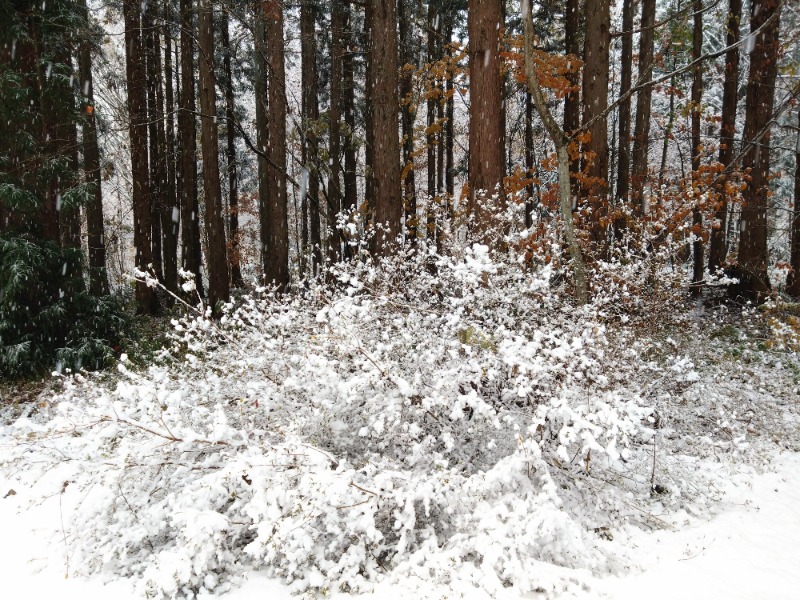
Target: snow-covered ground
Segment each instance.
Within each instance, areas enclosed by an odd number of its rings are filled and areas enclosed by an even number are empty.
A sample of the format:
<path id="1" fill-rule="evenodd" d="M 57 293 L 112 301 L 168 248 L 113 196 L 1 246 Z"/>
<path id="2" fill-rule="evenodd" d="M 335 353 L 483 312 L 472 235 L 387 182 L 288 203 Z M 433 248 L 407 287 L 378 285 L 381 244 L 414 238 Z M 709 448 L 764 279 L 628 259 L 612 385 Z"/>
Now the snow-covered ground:
<path id="1" fill-rule="evenodd" d="M 674 600 L 678 598 L 712 600 L 796 600 L 800 587 L 800 453 L 776 452 L 774 460 L 763 474 L 746 468 L 731 480 L 717 509 L 720 514 L 709 520 L 688 519 L 684 525 L 678 521 L 674 530 L 636 531 L 613 542 L 630 560 L 629 573 L 601 578 L 592 577 L 584 572 L 564 573 L 565 580 L 573 578 L 576 583 L 559 597 L 580 599 L 605 598 L 612 600 Z M 90 580 L 67 577 L 66 549 L 59 535 L 62 514 L 58 496 L 50 498 L 33 510 L 22 509 L 30 498 L 22 491 L 0 501 L 0 521 L 3 533 L 0 545 L 0 574 L 7 598 L 58 598 L 62 600 L 123 600 L 138 598 L 129 582 L 116 580 L 104 585 L 101 578 Z M 390 599 L 491 598 L 486 592 L 467 585 L 432 586 L 428 583 L 407 579 L 379 584 L 373 593 L 360 596 L 365 599 Z M 240 585 L 222 596 L 230 600 L 292 599 L 287 587 L 258 573 L 251 573 Z M 535 593 L 521 596 L 508 589 L 501 597 L 509 599 L 545 597 Z M 345 594 L 335 594 L 330 597 L 353 598 Z"/>

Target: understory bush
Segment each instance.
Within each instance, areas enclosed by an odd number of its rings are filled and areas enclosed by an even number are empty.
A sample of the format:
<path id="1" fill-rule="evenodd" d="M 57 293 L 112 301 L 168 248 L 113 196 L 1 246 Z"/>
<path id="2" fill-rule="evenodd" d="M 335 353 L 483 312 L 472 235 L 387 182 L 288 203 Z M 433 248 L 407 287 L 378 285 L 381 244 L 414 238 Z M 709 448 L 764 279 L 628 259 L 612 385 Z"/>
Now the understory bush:
<path id="1" fill-rule="evenodd" d="M 20 378 L 54 370 L 73 369 L 98 370 L 109 366 L 114 358 L 113 347 L 118 343 L 128 321 L 121 303 L 114 295 L 99 298 L 89 295 L 82 281 L 74 275 L 82 259 L 80 250 L 61 247 L 55 243 L 38 241 L 26 236 L 0 237 L 0 378 Z"/>
<path id="2" fill-rule="evenodd" d="M 655 360 L 633 330 L 610 331 L 607 304 L 575 308 L 554 285 L 554 265 L 522 269 L 512 253 L 498 259 L 485 247 L 478 245 L 446 258 L 420 247 L 412 256 L 349 263 L 332 268 L 333 285 L 308 287 L 303 293 L 278 297 L 263 288 L 226 307 L 223 319 L 214 322 L 206 311 L 174 320 L 172 339 L 155 364 L 139 370 L 123 357 L 112 383 L 84 373 L 61 376 L 62 390 L 50 404 L 14 423 L 17 446 L 6 464 L 25 461 L 24 475 L 75 507 L 64 537 L 72 570 L 135 577 L 147 597 L 192 597 L 202 590 L 224 591 L 247 569 L 261 569 L 290 583 L 294 591 L 367 590 L 384 577 L 463 578 L 491 592 L 512 584 L 521 592 L 553 588 L 552 569 L 563 567 L 613 571 L 615 559 L 602 549 L 617 527 L 657 522 L 648 507 L 679 508 L 700 494 L 692 465 L 660 447 L 671 444 L 679 419 L 675 410 L 698 379 L 693 363 L 678 353 Z M 697 402 L 692 419 L 719 423 L 696 441 L 708 453 L 739 452 L 745 435 L 733 408 L 707 388 L 702 394 L 713 407 Z M 639 385 L 640 375 L 657 382 L 653 387 Z"/>

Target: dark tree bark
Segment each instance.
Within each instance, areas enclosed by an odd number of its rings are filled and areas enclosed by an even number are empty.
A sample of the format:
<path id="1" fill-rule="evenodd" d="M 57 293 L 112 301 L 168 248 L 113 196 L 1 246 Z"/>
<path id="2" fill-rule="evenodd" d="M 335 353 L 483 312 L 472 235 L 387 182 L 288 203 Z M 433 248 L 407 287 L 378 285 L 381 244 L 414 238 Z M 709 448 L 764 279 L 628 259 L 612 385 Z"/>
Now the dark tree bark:
<path id="1" fill-rule="evenodd" d="M 228 259 L 233 287 L 240 288 L 244 286 L 240 264 L 238 209 L 238 163 L 236 151 L 236 131 L 234 125 L 236 117 L 235 112 L 234 87 L 232 72 L 232 52 L 229 33 L 229 21 L 227 12 L 223 10 L 220 22 L 220 29 L 223 52 L 223 68 L 225 80 L 224 90 L 225 100 L 226 128 L 226 153 L 229 207 L 228 216 Z"/>
<path id="2" fill-rule="evenodd" d="M 417 213 L 415 175 L 413 156 L 414 150 L 414 125 L 416 114 L 412 97 L 413 93 L 413 84 L 414 52 L 415 48 L 412 23 L 411 3 L 403 0 L 398 2 L 399 17 L 401 77 L 400 82 L 400 93 L 402 109 L 401 119 L 403 142 L 404 195 L 403 202 L 405 209 L 405 221 L 406 233 L 409 244 L 414 245 L 417 239 Z"/>
<path id="3" fill-rule="evenodd" d="M 769 185 L 771 124 L 780 44 L 779 39 L 780 4 L 778 0 L 754 0 L 752 4 L 751 23 L 751 34 L 764 25 L 763 30 L 757 35 L 751 56 L 746 102 L 746 116 L 743 139 L 746 150 L 743 159 L 743 169 L 750 172 L 750 181 L 744 193 L 744 203 L 741 214 L 741 232 L 739 252 L 739 265 L 745 274 L 741 285 L 746 294 L 759 301 L 770 289 L 768 274 L 767 218 Z"/>
<path id="4" fill-rule="evenodd" d="M 165 145 L 164 152 L 167 176 L 161 218 L 163 242 L 164 282 L 166 288 L 174 294 L 178 293 L 177 255 L 179 220 L 179 206 L 176 185 L 175 122 L 175 101 L 173 81 L 173 69 L 172 2 L 168 1 L 164 3 L 164 22 L 163 32 L 165 44 L 164 65 L 165 113 Z"/>
<path id="5" fill-rule="evenodd" d="M 573 56 L 577 59 L 581 55 L 580 48 L 580 0 L 566 0 L 565 11 L 565 50 L 566 54 Z M 580 106 L 579 73 L 571 73 L 566 76 L 575 90 L 566 95 L 564 103 L 564 130 L 569 136 L 580 127 Z M 570 169 L 572 184 L 572 195 L 577 196 L 578 192 L 575 178 L 580 166 L 580 161 L 570 159 Z"/>
<path id="6" fill-rule="evenodd" d="M 798 125 L 795 154 L 794 193 L 794 202 L 791 225 L 790 265 L 792 269 L 787 280 L 787 293 L 796 298 L 800 298 L 800 111 L 798 111 Z"/>
<path id="7" fill-rule="evenodd" d="M 428 98 L 426 107 L 427 119 L 426 123 L 427 127 L 426 141 L 427 149 L 427 165 L 426 169 L 428 205 L 426 226 L 427 230 L 427 239 L 436 239 L 436 223 L 435 208 L 437 193 L 436 182 L 436 160 L 437 154 L 436 149 L 437 137 L 435 131 L 437 101 L 432 93 Z M 427 41 L 427 61 L 431 66 L 437 59 L 437 50 L 435 24 L 437 18 L 435 1 L 429 0 L 426 26 L 428 34 Z M 436 84 L 432 78 L 428 82 L 432 89 Z"/>
<path id="8" fill-rule="evenodd" d="M 342 94 L 344 118 L 347 128 L 347 133 L 345 137 L 344 156 L 345 167 L 344 172 L 344 189 L 343 208 L 349 210 L 355 209 L 357 205 L 357 143 L 355 135 L 356 119 L 355 104 L 354 59 L 355 51 L 351 48 L 355 45 L 353 32 L 352 11 L 348 5 L 345 9 L 345 39 L 349 50 L 344 53 L 342 64 L 343 73 L 342 78 Z"/>
<path id="9" fill-rule="evenodd" d="M 373 29 L 372 24 L 373 5 L 371 0 L 367 0 L 364 5 L 364 26 L 363 36 L 365 43 L 365 76 L 364 97 L 365 147 L 365 201 L 366 209 L 365 222 L 374 221 L 375 203 L 374 154 L 374 120 L 373 99 L 375 91 L 370 83 L 373 81 L 374 59 L 372 52 Z"/>
<path id="10" fill-rule="evenodd" d="M 178 122 L 180 141 L 180 183 L 181 193 L 180 202 L 181 248 L 183 269 L 193 275 L 198 296 L 204 297 L 204 291 L 201 267 L 200 219 L 198 202 L 196 124 L 194 40 L 196 33 L 192 0 L 180 0 L 181 22 L 180 52 L 181 56 L 181 83 L 180 110 Z"/>
<path id="11" fill-rule="evenodd" d="M 499 33 L 502 15 L 500 0 L 475 0 L 469 4 L 468 16 L 470 75 L 469 178 L 470 192 L 468 210 L 474 218 L 479 238 L 488 245 L 496 245 L 499 241 L 484 237 L 493 216 L 481 200 L 479 193 L 483 192 L 490 196 L 498 192 L 503 204 L 504 149 L 502 144 L 503 134 L 500 120 L 491 116 L 499 115 L 502 109 L 501 78 L 499 68 Z"/>
<path id="12" fill-rule="evenodd" d="M 81 92 L 83 100 L 82 110 L 83 114 L 82 134 L 83 140 L 84 171 L 87 182 L 92 183 L 91 196 L 86 205 L 86 216 L 88 240 L 89 292 L 96 297 L 109 294 L 109 287 L 106 266 L 106 257 L 102 195 L 102 186 L 96 118 L 94 112 L 94 103 L 93 80 L 91 70 L 91 48 L 88 13 L 85 0 L 79 0 L 79 8 L 86 23 L 86 30 L 81 39 L 79 50 L 79 64 Z"/>
<path id="13" fill-rule="evenodd" d="M 726 52 L 725 77 L 723 87 L 723 97 L 719 161 L 725 169 L 732 163 L 734 156 L 734 138 L 736 131 L 736 117 L 738 98 L 739 64 L 740 57 L 738 47 L 732 47 L 740 40 L 740 25 L 742 10 L 742 0 L 729 0 L 729 10 L 727 20 L 726 44 L 730 49 Z M 709 269 L 712 274 L 720 269 L 725 262 L 728 246 L 727 233 L 728 203 L 725 177 L 723 176 L 719 184 L 720 196 L 715 213 L 715 222 L 711 231 L 709 259 Z"/>
<path id="14" fill-rule="evenodd" d="M 153 268 L 159 281 L 164 282 L 162 251 L 162 235 L 161 218 L 164 203 L 163 198 L 166 181 L 166 168 L 165 157 L 162 151 L 165 146 L 163 126 L 163 90 L 161 86 L 161 52 L 159 31 L 156 26 L 157 1 L 143 3 L 144 8 L 143 19 L 143 30 L 145 43 L 148 135 L 150 178 L 150 192 Z"/>
<path id="15" fill-rule="evenodd" d="M 205 204 L 205 220 L 208 243 L 207 248 L 208 280 L 209 284 L 208 295 L 209 305 L 216 314 L 219 310 L 219 303 L 228 302 L 230 289 L 224 222 L 222 211 L 221 183 L 220 178 L 215 76 L 214 71 L 214 45 L 213 14 L 210 0 L 202 0 L 199 9 L 199 61 L 201 122 L 202 164 Z"/>
<path id="16" fill-rule="evenodd" d="M 701 106 L 703 81 L 702 74 L 703 67 L 699 60 L 702 54 L 703 34 L 703 7 L 702 0 L 694 0 L 693 5 L 694 15 L 692 60 L 697 63 L 693 69 L 693 80 L 691 94 L 691 111 L 692 176 L 694 180 L 699 179 L 700 175 L 702 145 L 701 138 L 701 128 L 702 110 Z M 697 182 L 692 182 L 695 194 L 695 203 L 693 209 L 693 231 L 695 239 L 693 243 L 693 274 L 691 291 L 693 297 L 701 297 L 704 278 L 704 246 L 702 236 L 702 225 L 703 221 L 700 196 L 701 190 Z"/>
<path id="17" fill-rule="evenodd" d="M 304 231 L 310 231 L 310 239 L 304 239 L 304 255 L 308 253 L 307 245 L 310 240 L 311 248 L 311 275 L 316 278 L 320 273 L 323 261 L 320 234 L 320 220 L 318 150 L 318 143 L 316 129 L 319 118 L 319 109 L 317 96 L 316 33 L 315 29 L 317 8 L 314 0 L 307 0 L 301 6 L 302 97 L 303 128 L 304 134 L 302 153 L 303 164 L 308 174 L 308 183 L 306 193 L 303 199 L 304 205 Z"/>
<path id="18" fill-rule="evenodd" d="M 455 175 L 454 146 L 455 137 L 454 132 L 454 121 L 455 111 L 453 73 L 448 73 L 446 84 L 446 92 L 447 96 L 446 107 L 445 140 L 445 187 L 448 198 L 448 210 L 449 204 L 454 195 L 455 187 Z M 447 24 L 445 37 L 447 45 L 452 42 L 453 19 L 452 13 L 448 13 Z M 452 50 L 448 47 L 447 51 L 448 56 L 452 54 Z"/>
<path id="19" fill-rule="evenodd" d="M 617 170 L 617 184 L 615 192 L 616 199 L 620 202 L 627 202 L 629 192 L 630 158 L 631 108 L 630 96 L 619 103 L 619 117 L 618 126 L 619 146 Z M 632 69 L 634 6 L 634 0 L 623 0 L 622 15 L 622 28 L 620 96 L 624 97 L 631 87 L 632 83 Z"/>
<path id="20" fill-rule="evenodd" d="M 609 75 L 610 9 L 610 0 L 586 0 L 587 19 L 584 46 L 584 67 L 582 93 L 582 122 L 585 126 L 598 115 L 604 112 L 608 105 Z M 593 196 L 602 202 L 608 187 L 608 142 L 607 125 L 605 119 L 600 119 L 587 130 L 591 135 L 591 139 L 583 148 L 584 153 L 590 153 L 594 157 L 584 158 L 587 163 L 586 173 L 590 180 L 583 187 L 582 193 L 586 196 Z"/>
<path id="21" fill-rule="evenodd" d="M 268 162 L 266 158 L 266 154 L 269 142 L 269 115 L 268 76 L 266 32 L 263 16 L 258 8 L 255 17 L 255 75 L 254 80 L 257 144 L 261 154 L 257 157 L 258 173 L 258 189 L 259 205 L 260 257 L 262 273 L 267 273 L 270 258 L 268 254 L 269 242 L 269 220 L 270 192 L 268 176 Z"/>
<path id="22" fill-rule="evenodd" d="M 534 161 L 534 153 L 533 118 L 534 106 L 532 97 L 530 92 L 525 92 L 525 155 L 526 175 L 527 179 L 533 177 Z M 526 187 L 525 212 L 525 227 L 530 228 L 533 223 L 533 212 L 534 206 L 533 202 L 534 188 L 533 183 Z"/>
<path id="23" fill-rule="evenodd" d="M 608 198 L 609 164 L 608 131 L 606 119 L 595 119 L 608 108 L 609 82 L 610 14 L 610 0 L 586 0 L 585 8 L 587 15 L 584 45 L 584 68 L 582 86 L 582 126 L 589 135 L 589 141 L 582 146 L 582 159 L 585 178 L 581 187 L 581 196 L 586 199 L 589 210 L 588 221 L 592 253 L 596 255 L 605 251 L 608 234 L 608 219 L 609 207 Z"/>
<path id="24" fill-rule="evenodd" d="M 372 42 L 370 52 L 372 59 L 371 78 L 366 85 L 372 89 L 373 131 L 373 176 L 375 191 L 375 221 L 380 228 L 375 239 L 375 250 L 378 254 L 392 252 L 393 244 L 401 232 L 402 206 L 400 156 L 400 145 L 398 131 L 398 51 L 396 6 L 395 1 L 369 0 L 372 9 L 371 16 Z"/>
<path id="25" fill-rule="evenodd" d="M 142 271 L 147 271 L 152 261 L 151 230 L 151 215 L 147 153 L 147 110 L 146 85 L 144 79 L 144 50 L 141 17 L 141 5 L 136 2 L 124 2 L 123 7 L 125 26 L 126 68 L 128 91 L 129 132 L 130 138 L 135 257 L 135 267 Z M 158 310 L 158 300 L 152 288 L 142 281 L 137 281 L 136 291 L 137 313 L 155 314 Z"/>
<path id="26" fill-rule="evenodd" d="M 646 86 L 638 92 L 635 123 L 631 180 L 631 196 L 635 213 L 640 216 L 644 214 L 645 210 L 643 191 L 648 169 L 648 154 L 650 130 L 650 121 L 652 94 L 652 86 Z M 642 12 L 641 25 L 642 31 L 640 37 L 638 85 L 648 82 L 652 79 L 653 60 L 653 28 L 655 20 L 656 4 L 655 0 L 642 0 Z"/>
<path id="27" fill-rule="evenodd" d="M 330 121 L 329 140 L 330 176 L 328 190 L 328 209 L 329 245 L 328 249 L 330 260 L 334 262 L 341 259 L 340 251 L 341 237 L 337 227 L 337 215 L 341 210 L 340 181 L 341 149 L 341 114 L 343 49 L 344 12 L 342 0 L 334 0 L 332 4 L 331 23 L 331 33 L 332 37 L 331 48 L 330 103 L 329 117 Z"/>
<path id="28" fill-rule="evenodd" d="M 268 148 L 269 162 L 267 166 L 268 182 L 270 193 L 267 218 L 267 248 L 268 260 L 264 274 L 266 282 L 277 286 L 278 292 L 285 292 L 289 283 L 289 252 L 286 171 L 286 121 L 284 23 L 282 3 L 275 0 L 266 0 L 263 5 L 266 28 L 269 75 L 269 133 Z"/>
<path id="29" fill-rule="evenodd" d="M 80 205 L 65 201 L 65 193 L 77 185 L 79 164 L 77 127 L 75 121 L 76 107 L 74 89 L 71 83 L 55 80 L 49 84 L 59 91 L 53 98 L 55 102 L 48 107 L 55 119 L 53 123 L 56 134 L 57 152 L 67 163 L 67 172 L 57 176 L 57 209 L 60 201 L 59 221 L 61 247 L 77 251 L 68 255 L 64 265 L 67 288 L 64 293 L 71 294 L 86 290 L 83 275 L 83 267 L 79 252 L 81 247 L 81 222 Z M 56 51 L 55 63 L 71 66 L 71 49 L 65 44 Z"/>

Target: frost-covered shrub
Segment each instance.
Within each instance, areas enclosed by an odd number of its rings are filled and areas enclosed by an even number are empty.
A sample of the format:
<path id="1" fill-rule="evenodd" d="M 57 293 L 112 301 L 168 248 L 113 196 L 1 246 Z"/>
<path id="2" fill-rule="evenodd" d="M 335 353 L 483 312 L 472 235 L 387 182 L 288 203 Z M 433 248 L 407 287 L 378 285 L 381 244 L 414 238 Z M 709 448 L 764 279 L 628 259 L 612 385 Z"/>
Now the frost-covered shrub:
<path id="1" fill-rule="evenodd" d="M 444 579 L 454 570 L 490 591 L 511 583 L 523 591 L 541 586 L 549 565 L 606 569 L 593 529 L 625 511 L 613 492 L 598 495 L 580 481 L 596 474 L 647 472 L 647 456 L 640 451 L 652 435 L 644 402 L 632 393 L 612 391 L 606 365 L 612 351 L 605 327 L 587 307 L 582 314 L 549 293 L 552 268 L 522 271 L 513 256 L 498 262 L 484 246 L 476 245 L 457 256 L 441 257 L 422 248 L 412 257 L 336 266 L 334 288 L 312 287 L 303 295 L 275 298 L 265 289 L 228 307 L 219 323 L 202 315 L 175 320 L 173 346 L 164 350 L 161 363 L 139 372 L 123 361 L 113 385 L 82 376 L 67 378 L 50 414 L 17 422 L 18 434 L 46 465 L 71 456 L 68 490 L 78 504 L 70 527 L 76 533 L 71 560 L 86 572 L 108 572 L 137 577 L 149 597 L 188 597 L 202 589 L 223 590 L 245 569 L 261 568 L 292 583 L 294 589 L 365 590 L 385 574 L 433 573 Z M 634 486 L 622 492 L 649 493 L 649 489 Z M 581 494 L 594 494 L 589 502 L 574 501 Z M 35 467 L 25 477 L 38 477 Z"/>

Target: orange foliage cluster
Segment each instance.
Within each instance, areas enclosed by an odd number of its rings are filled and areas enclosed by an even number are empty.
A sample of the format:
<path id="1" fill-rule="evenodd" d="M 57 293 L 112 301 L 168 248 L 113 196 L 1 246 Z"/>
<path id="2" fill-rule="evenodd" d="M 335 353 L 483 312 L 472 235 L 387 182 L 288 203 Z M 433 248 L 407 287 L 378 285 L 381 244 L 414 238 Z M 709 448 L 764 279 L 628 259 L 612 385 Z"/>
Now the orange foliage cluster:
<path id="1" fill-rule="evenodd" d="M 562 99 L 568 94 L 578 90 L 579 86 L 573 85 L 566 76 L 570 74 L 577 74 L 584 63 L 574 55 L 554 55 L 538 50 L 534 50 L 537 72 L 540 84 L 544 88 L 550 89 L 558 99 Z M 523 36 L 504 34 L 502 38 L 503 49 L 501 55 L 504 72 L 509 73 L 518 83 L 525 83 L 527 79 L 525 73 L 524 41 Z"/>

